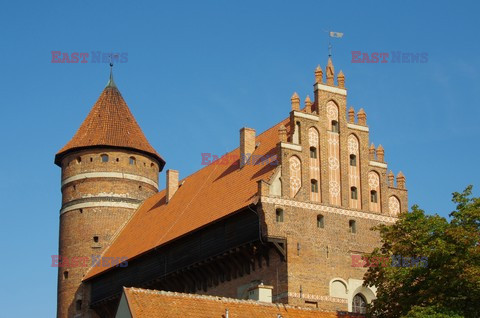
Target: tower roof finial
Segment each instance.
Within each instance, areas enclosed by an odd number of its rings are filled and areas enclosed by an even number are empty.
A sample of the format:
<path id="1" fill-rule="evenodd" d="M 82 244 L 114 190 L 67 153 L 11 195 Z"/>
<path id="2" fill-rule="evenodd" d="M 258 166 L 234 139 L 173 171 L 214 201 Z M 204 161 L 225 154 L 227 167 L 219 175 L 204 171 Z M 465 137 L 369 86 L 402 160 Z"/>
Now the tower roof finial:
<path id="1" fill-rule="evenodd" d="M 114 81 L 113 76 L 113 65 L 114 65 L 112 61 L 110 63 L 110 75 L 109 80 L 106 86 L 106 88 L 108 87 L 117 88 L 117 87 Z"/>

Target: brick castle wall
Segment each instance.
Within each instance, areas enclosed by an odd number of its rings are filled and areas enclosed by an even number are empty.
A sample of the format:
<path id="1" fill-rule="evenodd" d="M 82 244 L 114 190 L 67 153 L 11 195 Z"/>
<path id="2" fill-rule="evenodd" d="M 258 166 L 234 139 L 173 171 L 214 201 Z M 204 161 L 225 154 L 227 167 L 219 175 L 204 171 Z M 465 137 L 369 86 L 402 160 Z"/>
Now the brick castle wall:
<path id="1" fill-rule="evenodd" d="M 88 267 L 59 268 L 58 275 L 58 291 L 57 296 L 58 302 L 57 317 L 71 317 L 89 312 L 89 297 L 87 287 L 82 285 L 81 281 L 91 264 L 92 255 L 100 255 L 115 237 L 118 232 L 133 214 L 137 206 L 144 200 L 158 191 L 158 163 L 150 158 L 138 152 L 107 149 L 91 149 L 73 153 L 62 160 L 62 206 L 60 218 L 59 255 L 64 258 L 81 257 L 89 257 Z M 102 155 L 108 155 L 108 162 L 102 162 Z M 131 163 L 130 157 L 135 158 Z M 89 313 L 94 317 L 95 313 Z"/>

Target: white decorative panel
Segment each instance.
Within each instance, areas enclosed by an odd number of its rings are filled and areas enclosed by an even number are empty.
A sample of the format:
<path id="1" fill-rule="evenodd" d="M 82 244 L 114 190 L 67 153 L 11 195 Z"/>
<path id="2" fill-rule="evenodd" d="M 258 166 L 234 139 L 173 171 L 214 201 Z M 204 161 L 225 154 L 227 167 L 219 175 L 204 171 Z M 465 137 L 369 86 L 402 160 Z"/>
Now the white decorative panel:
<path id="1" fill-rule="evenodd" d="M 390 196 L 389 199 L 388 203 L 389 205 L 389 211 L 390 215 L 395 216 L 396 216 L 400 213 L 401 209 L 400 208 L 400 202 L 398 198 L 394 196 Z"/>
<path id="2" fill-rule="evenodd" d="M 300 189 L 302 184 L 301 177 L 301 162 L 298 157 L 294 156 L 293 156 L 289 158 L 290 179 L 290 195 L 293 199 Z"/>

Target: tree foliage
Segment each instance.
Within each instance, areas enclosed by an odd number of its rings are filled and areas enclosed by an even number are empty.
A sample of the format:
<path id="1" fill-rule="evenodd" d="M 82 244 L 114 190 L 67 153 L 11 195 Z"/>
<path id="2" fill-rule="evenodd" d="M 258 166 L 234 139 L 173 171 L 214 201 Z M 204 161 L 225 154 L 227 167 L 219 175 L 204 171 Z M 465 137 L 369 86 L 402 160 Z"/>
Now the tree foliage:
<path id="1" fill-rule="evenodd" d="M 409 257 L 428 257 L 428 264 L 424 267 L 420 266 L 404 267 L 380 266 L 370 267 L 364 277 L 365 286 L 377 286 L 377 298 L 369 309 L 370 315 L 378 317 L 480 317 L 480 198 L 472 197 L 472 186 L 468 186 L 462 193 L 454 192 L 452 201 L 456 204 L 456 210 L 450 214 L 450 222 L 437 215 L 427 215 L 417 205 L 413 206 L 411 211 L 400 215 L 398 221 L 392 225 L 381 225 L 376 227 L 382 239 L 382 247 L 374 250 L 370 257 L 399 255 Z"/>

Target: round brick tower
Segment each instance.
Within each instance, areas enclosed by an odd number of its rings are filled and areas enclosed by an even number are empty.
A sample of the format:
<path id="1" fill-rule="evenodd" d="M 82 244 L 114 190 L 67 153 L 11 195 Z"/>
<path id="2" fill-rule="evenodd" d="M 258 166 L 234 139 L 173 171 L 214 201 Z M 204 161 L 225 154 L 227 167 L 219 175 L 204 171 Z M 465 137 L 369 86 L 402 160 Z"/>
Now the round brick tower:
<path id="1" fill-rule="evenodd" d="M 118 232 L 130 218 L 142 201 L 158 192 L 158 175 L 166 163 L 149 143 L 133 116 L 110 75 L 110 80 L 89 114 L 74 136 L 55 156 L 55 163 L 62 168 L 61 184 L 62 202 L 60 214 L 59 254 L 58 265 L 57 317 L 91 317 L 83 314 L 88 312 L 88 290 L 82 284 L 82 280 L 92 263 L 92 256 L 100 255 L 110 244 Z"/>

